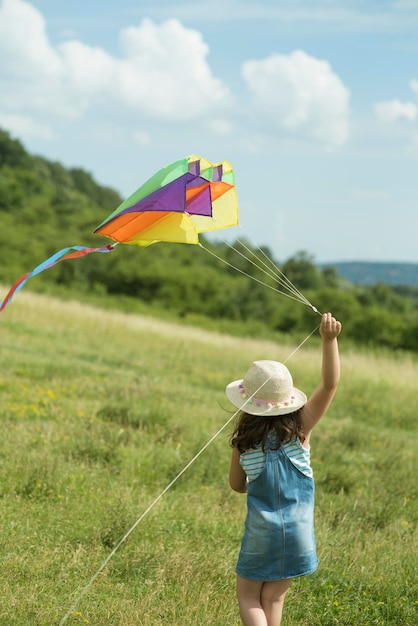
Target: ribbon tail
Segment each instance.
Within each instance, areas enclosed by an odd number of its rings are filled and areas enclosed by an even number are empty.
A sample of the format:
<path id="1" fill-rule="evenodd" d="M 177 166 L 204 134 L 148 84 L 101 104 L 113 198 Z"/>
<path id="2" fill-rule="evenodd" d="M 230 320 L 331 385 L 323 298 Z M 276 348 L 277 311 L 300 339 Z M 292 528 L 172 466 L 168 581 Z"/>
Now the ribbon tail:
<path id="1" fill-rule="evenodd" d="M 2 311 L 11 301 L 13 297 L 26 283 L 30 278 L 39 274 L 43 271 L 52 267 L 63 260 L 78 258 L 94 252 L 99 252 L 104 253 L 112 251 L 116 246 L 116 244 L 111 244 L 100 248 L 91 248 L 83 246 L 73 246 L 65 248 L 59 251 L 34 268 L 31 272 L 26 273 L 19 278 L 10 289 L 3 301 L 0 304 L 0 311 Z"/>

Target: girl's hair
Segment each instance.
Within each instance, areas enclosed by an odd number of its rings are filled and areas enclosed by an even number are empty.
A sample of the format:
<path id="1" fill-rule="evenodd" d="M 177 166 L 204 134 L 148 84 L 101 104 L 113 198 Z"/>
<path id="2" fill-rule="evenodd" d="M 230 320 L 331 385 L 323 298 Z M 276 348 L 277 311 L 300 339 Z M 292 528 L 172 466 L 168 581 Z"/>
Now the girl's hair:
<path id="1" fill-rule="evenodd" d="M 238 416 L 238 420 L 231 436 L 230 441 L 232 447 L 237 447 L 240 453 L 261 445 L 264 452 L 267 438 L 272 431 L 277 435 L 277 443 L 272 445 L 273 449 L 278 449 L 282 443 L 287 443 L 295 437 L 297 437 L 303 442 L 305 438 L 301 425 L 300 414 L 300 410 L 283 415 L 274 417 L 269 417 L 255 416 L 242 411 Z"/>

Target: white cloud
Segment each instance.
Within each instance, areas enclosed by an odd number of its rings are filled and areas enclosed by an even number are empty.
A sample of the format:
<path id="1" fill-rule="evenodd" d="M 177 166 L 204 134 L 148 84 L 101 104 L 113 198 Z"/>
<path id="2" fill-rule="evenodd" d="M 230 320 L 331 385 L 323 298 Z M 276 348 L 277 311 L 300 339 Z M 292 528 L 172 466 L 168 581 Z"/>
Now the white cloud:
<path id="1" fill-rule="evenodd" d="M 416 18 L 415 13 L 418 6 L 418 0 L 382 0 L 373 3 L 362 0 L 282 0 L 225 0 L 212 0 L 206 3 L 193 0 L 185 0 L 177 2 L 171 0 L 167 3 L 143 0 L 147 15 L 163 19 L 167 12 L 167 4 L 170 4 L 170 14 L 184 21 L 191 20 L 195 23 L 229 22 L 235 25 L 240 22 L 258 22 L 262 20 L 275 23 L 276 33 L 297 34 L 298 38 L 307 33 L 318 35 L 322 34 L 353 33 L 367 34 L 408 32 L 416 29 Z"/>
<path id="2" fill-rule="evenodd" d="M 243 65 L 242 73 L 253 95 L 255 110 L 274 126 L 288 132 L 300 134 L 328 145 L 337 146 L 343 144 L 348 138 L 349 103 L 350 93 L 328 62 L 314 58 L 302 51 L 295 51 L 287 55 L 274 54 L 264 60 L 247 62 Z"/>
<path id="3" fill-rule="evenodd" d="M 25 0 L 3 0 L 0 10 L 0 109 L 6 113 L 15 112 L 29 114 L 37 111 L 60 117 L 78 117 L 95 104 L 105 110 L 108 105 L 142 116 L 169 121 L 181 121 L 196 119 L 222 108 L 228 103 L 229 91 L 220 80 L 213 76 L 206 60 L 209 50 L 198 31 L 185 28 L 178 20 L 169 20 L 159 25 L 146 18 L 137 26 L 122 30 L 120 36 L 122 57 L 112 56 L 99 47 L 92 47 L 76 40 L 65 42 L 55 47 L 49 42 L 43 15 Z"/>
<path id="4" fill-rule="evenodd" d="M 114 111 L 134 119 L 182 123 L 206 118 L 213 134 L 224 136 L 232 133 L 232 127 L 225 115 L 231 112 L 232 95 L 222 81 L 213 75 L 207 60 L 209 49 L 200 32 L 183 26 L 178 19 L 170 19 L 159 24 L 144 18 L 139 25 L 120 30 L 120 56 L 113 55 L 100 47 L 94 47 L 75 39 L 56 45 L 50 43 L 43 15 L 26 0 L 4 0 L 0 7 L 0 111 L 5 115 L 18 115 L 52 125 L 60 119 L 75 120 L 94 108 L 95 115 L 114 116 Z M 250 111 L 252 123 L 260 115 L 269 120 L 274 131 L 284 131 L 332 146 L 344 144 L 348 136 L 349 92 L 327 61 L 315 59 L 300 50 L 287 55 L 273 55 L 261 61 L 249 61 L 243 65 L 243 75 L 253 96 L 254 110 Z M 241 100 L 241 111 L 246 111 L 248 102 Z"/>
<path id="5" fill-rule="evenodd" d="M 412 102 L 402 102 L 396 99 L 391 101 L 378 103 L 375 106 L 375 112 L 379 121 L 386 122 L 393 122 L 402 119 L 414 122 L 418 114 L 418 106 Z"/>
<path id="6" fill-rule="evenodd" d="M 210 121 L 209 125 L 211 129 L 216 135 L 221 136 L 226 136 L 231 134 L 232 130 L 232 126 L 230 122 L 224 119 L 214 119 Z"/>
<path id="7" fill-rule="evenodd" d="M 415 102 L 407 101 L 402 102 L 398 99 L 394 99 L 390 101 L 376 103 L 374 108 L 377 119 L 382 122 L 389 122 L 389 123 L 404 119 L 410 122 L 414 122 L 418 117 L 418 106 Z M 412 79 L 409 83 L 409 87 L 414 93 L 418 95 L 418 80 Z"/>
<path id="8" fill-rule="evenodd" d="M 213 77 L 209 66 L 206 61 L 209 50 L 198 31 L 184 28 L 178 20 L 170 19 L 158 26 L 148 19 L 143 19 L 139 27 L 132 27 L 122 30 L 121 43 L 126 59 L 119 65 L 120 75 L 118 82 L 122 98 L 132 106 L 139 106 L 150 115 L 169 120 L 186 120 L 198 118 L 228 101 L 229 92 L 219 79 Z"/>
<path id="9" fill-rule="evenodd" d="M 137 131 L 133 133 L 133 138 L 137 144 L 138 145 L 142 147 L 146 147 L 150 145 L 151 141 L 150 134 L 144 131 Z"/>
<path id="10" fill-rule="evenodd" d="M 409 84 L 411 90 L 418 94 L 418 80 L 414 79 L 412 79 Z"/>
<path id="11" fill-rule="evenodd" d="M 58 54 L 52 49 L 47 40 L 45 20 L 39 11 L 30 4 L 22 0 L 3 0 L 0 10 L 0 46 L 1 72 L 2 76 L 17 78 L 23 81 L 33 79 L 33 75 L 41 70 L 43 76 L 48 76 L 52 78 L 60 71 L 60 60 Z"/>
<path id="12" fill-rule="evenodd" d="M 51 140 L 55 138 L 54 132 L 52 130 L 48 125 L 38 124 L 28 117 L 19 115 L 7 114 L 0 113 L 0 127 L 9 129 L 9 131 L 18 136 L 23 136 L 29 139 L 36 139 Z"/>

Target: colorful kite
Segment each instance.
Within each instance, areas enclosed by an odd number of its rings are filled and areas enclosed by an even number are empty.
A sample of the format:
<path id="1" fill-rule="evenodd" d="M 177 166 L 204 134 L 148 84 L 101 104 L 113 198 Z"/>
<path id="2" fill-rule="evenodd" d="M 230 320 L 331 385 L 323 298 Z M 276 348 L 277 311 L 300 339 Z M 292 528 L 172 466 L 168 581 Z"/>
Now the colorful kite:
<path id="1" fill-rule="evenodd" d="M 117 208 L 94 232 L 111 238 L 117 243 L 98 248 L 90 248 L 82 246 L 74 246 L 61 250 L 39 265 L 32 271 L 22 276 L 11 288 L 0 306 L 0 312 L 9 304 L 15 293 L 21 289 L 30 278 L 64 260 L 81 257 L 94 252 L 110 252 L 120 243 L 144 246 L 159 242 L 173 242 L 193 244 L 199 244 L 198 234 L 233 226 L 238 224 L 238 204 L 233 171 L 229 161 L 213 164 L 195 154 L 177 161 L 161 169 Z"/>
<path id="2" fill-rule="evenodd" d="M 146 246 L 159 241 L 199 244 L 198 233 L 230 227 L 238 224 L 238 205 L 234 181 L 234 174 L 231 166 L 227 161 L 215 164 L 194 155 L 175 162 L 159 171 L 125 201 L 97 228 L 95 232 L 112 238 L 117 242 Z"/>

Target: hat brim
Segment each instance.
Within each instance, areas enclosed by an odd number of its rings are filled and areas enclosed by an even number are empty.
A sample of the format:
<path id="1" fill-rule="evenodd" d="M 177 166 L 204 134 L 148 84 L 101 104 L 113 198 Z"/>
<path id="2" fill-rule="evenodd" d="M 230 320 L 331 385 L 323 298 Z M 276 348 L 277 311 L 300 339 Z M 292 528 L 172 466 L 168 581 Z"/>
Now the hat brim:
<path id="1" fill-rule="evenodd" d="M 244 398 L 241 391 L 240 386 L 243 382 L 243 378 L 232 382 L 226 386 L 226 395 L 230 402 L 237 408 L 248 414 L 270 417 L 288 414 L 296 411 L 303 407 L 307 400 L 306 395 L 300 390 L 294 387 L 291 390 L 292 401 L 287 405 L 279 407 L 273 403 L 270 407 L 264 403 L 258 404 L 256 399 L 250 397 Z"/>

